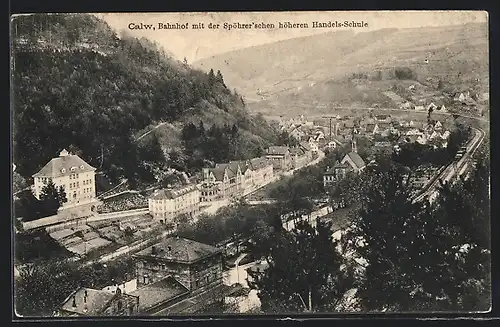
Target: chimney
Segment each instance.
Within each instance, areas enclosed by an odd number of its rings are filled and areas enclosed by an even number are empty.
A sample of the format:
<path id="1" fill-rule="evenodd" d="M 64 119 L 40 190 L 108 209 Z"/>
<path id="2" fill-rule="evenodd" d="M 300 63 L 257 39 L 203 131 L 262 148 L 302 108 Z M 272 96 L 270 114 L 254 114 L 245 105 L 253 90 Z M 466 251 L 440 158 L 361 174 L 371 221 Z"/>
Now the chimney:
<path id="1" fill-rule="evenodd" d="M 73 298 L 72 307 L 75 308 L 77 307 L 76 302 L 76 298 L 74 295 Z"/>
<path id="2" fill-rule="evenodd" d="M 85 290 L 84 295 L 84 303 L 88 302 L 87 301 L 87 290 Z"/>
<path id="3" fill-rule="evenodd" d="M 153 255 L 156 254 L 156 248 L 157 247 L 153 246 L 152 246 L 151 250 L 152 248 L 151 252 Z"/>
<path id="4" fill-rule="evenodd" d="M 69 155 L 68 151 L 65 149 L 64 149 L 60 152 L 59 157 L 65 157 Z"/>

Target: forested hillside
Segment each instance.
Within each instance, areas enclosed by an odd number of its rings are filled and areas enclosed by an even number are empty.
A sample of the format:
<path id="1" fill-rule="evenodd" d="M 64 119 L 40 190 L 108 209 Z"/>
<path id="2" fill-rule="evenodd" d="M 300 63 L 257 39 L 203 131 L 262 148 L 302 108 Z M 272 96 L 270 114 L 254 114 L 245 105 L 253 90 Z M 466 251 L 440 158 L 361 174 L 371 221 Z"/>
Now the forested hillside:
<path id="1" fill-rule="evenodd" d="M 195 161 L 187 159 L 196 149 L 201 154 L 211 152 L 208 148 L 194 149 L 191 143 L 186 154 L 186 140 L 182 138 L 184 133 L 165 134 L 152 132 L 138 141 L 140 134 L 162 123 L 181 131 L 193 120 L 198 127 L 201 122 L 208 131 L 216 124 L 218 132 L 231 131 L 226 137 L 235 149 L 217 155 L 218 160 L 240 159 L 257 155 L 269 144 L 276 140 L 276 131 L 260 117 L 249 116 L 241 97 L 225 85 L 223 76 L 212 71 L 208 73 L 192 69 L 186 64 L 173 59 L 148 40 L 117 36 L 106 23 L 91 15 L 56 14 L 19 16 L 12 20 L 13 42 L 12 62 L 13 72 L 14 122 L 13 154 L 18 174 L 28 178 L 64 148 L 80 154 L 88 162 L 115 182 L 124 176 L 132 181 L 153 181 L 156 172 L 175 160 L 176 165 L 192 172 L 211 162 L 209 156 L 201 157 Z M 175 149 L 168 146 L 173 143 L 181 145 Z M 201 143 L 199 147 L 206 147 L 208 143 Z"/>

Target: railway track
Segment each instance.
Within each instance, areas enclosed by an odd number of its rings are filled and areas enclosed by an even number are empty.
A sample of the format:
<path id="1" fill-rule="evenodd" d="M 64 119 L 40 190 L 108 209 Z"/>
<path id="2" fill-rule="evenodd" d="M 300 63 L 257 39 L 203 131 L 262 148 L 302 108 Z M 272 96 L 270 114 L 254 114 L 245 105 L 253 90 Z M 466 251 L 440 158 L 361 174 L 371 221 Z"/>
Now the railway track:
<path id="1" fill-rule="evenodd" d="M 466 148 L 464 155 L 460 158 L 452 162 L 427 186 L 425 190 L 420 193 L 420 194 L 413 198 L 413 202 L 419 202 L 425 199 L 429 199 L 433 201 L 438 191 L 437 189 L 442 182 L 448 182 L 452 181 L 454 177 L 458 177 L 464 172 L 464 168 L 468 163 L 477 149 L 484 139 L 486 133 L 482 130 L 474 128 L 475 134 L 473 138 L 469 142 Z"/>

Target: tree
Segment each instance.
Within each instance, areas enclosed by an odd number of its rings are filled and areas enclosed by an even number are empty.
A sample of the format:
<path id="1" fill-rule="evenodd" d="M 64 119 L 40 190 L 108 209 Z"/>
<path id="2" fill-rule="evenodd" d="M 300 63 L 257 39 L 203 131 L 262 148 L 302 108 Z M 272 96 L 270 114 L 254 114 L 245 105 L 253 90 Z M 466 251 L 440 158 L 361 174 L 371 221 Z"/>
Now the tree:
<path id="1" fill-rule="evenodd" d="M 266 312 L 271 312 L 324 311 L 329 305 L 340 297 L 345 288 L 342 284 L 342 279 L 340 270 L 341 260 L 336 250 L 331 234 L 331 225 L 318 219 L 316 229 L 306 222 L 300 222 L 294 232 L 278 231 L 269 239 L 267 252 L 264 256 L 269 266 L 264 272 L 248 272 L 252 279 L 249 283 L 250 287 L 257 290 L 261 305 L 261 309 Z"/>
<path id="2" fill-rule="evenodd" d="M 392 311 L 450 310 L 474 310 L 478 307 L 464 307 L 473 303 L 469 292 L 475 288 L 478 295 L 487 283 L 480 272 L 487 269 L 487 261 L 484 253 L 474 247 L 470 250 L 463 250 L 466 232 L 460 225 L 461 217 L 457 211 L 462 211 L 466 217 L 471 213 L 459 202 L 464 200 L 459 198 L 451 199 L 449 195 L 437 200 L 436 204 L 413 203 L 410 199 L 410 192 L 406 185 L 404 171 L 396 166 L 390 166 L 383 171 L 378 170 L 362 198 L 362 204 L 353 228 L 345 235 L 350 243 L 349 247 L 367 262 L 365 271 L 358 294 L 365 309 L 371 311 L 387 310 Z"/>
<path id="3" fill-rule="evenodd" d="M 42 187 L 40 194 L 41 207 L 43 212 L 44 216 L 56 215 L 58 210 L 67 200 L 66 194 L 63 186 L 56 187 L 51 179 L 47 184 Z"/>

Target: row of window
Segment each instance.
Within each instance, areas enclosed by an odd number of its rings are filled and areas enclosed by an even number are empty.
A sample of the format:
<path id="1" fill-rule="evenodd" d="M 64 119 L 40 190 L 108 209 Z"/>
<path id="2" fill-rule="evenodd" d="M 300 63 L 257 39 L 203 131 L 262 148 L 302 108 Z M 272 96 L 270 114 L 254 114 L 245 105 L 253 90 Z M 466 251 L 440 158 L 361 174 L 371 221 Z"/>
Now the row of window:
<path id="1" fill-rule="evenodd" d="M 92 188 L 84 188 L 83 192 L 85 193 L 89 193 L 92 192 Z"/>
<path id="2" fill-rule="evenodd" d="M 38 177 L 38 182 L 42 183 L 46 183 L 50 182 L 51 178 L 45 177 Z"/>
<path id="3" fill-rule="evenodd" d="M 70 183 L 69 186 L 70 184 L 70 189 L 74 188 L 79 187 L 79 183 L 78 181 L 76 182 Z"/>
<path id="4" fill-rule="evenodd" d="M 79 174 L 70 174 L 69 176 L 70 180 L 73 179 L 78 179 Z"/>

